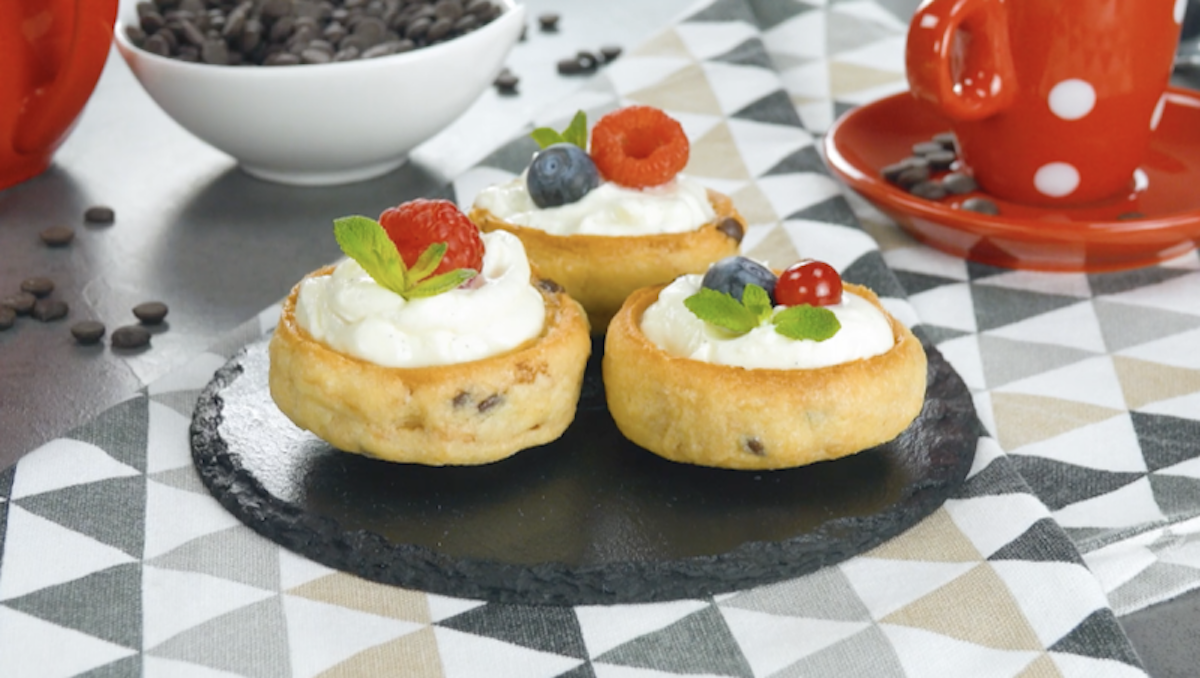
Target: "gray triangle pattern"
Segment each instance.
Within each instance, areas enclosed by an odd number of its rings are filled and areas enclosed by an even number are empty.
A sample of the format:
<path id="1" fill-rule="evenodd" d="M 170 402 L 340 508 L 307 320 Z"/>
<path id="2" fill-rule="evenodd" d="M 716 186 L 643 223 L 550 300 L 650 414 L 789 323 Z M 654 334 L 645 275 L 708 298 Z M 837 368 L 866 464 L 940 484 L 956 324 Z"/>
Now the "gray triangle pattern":
<path id="1" fill-rule="evenodd" d="M 45 588 L 5 602 L 5 606 L 62 626 L 129 648 L 140 649 L 142 641 L 142 585 L 141 566 L 135 562 L 112 567 L 60 585 Z"/>
<path id="2" fill-rule="evenodd" d="M 148 399 L 144 392 L 103 412 L 94 419 L 71 432 L 67 437 L 72 439 L 90 443 L 100 448 L 119 461 L 144 473 L 146 469 L 146 455 L 148 424 L 149 420 Z"/>
<path id="3" fill-rule="evenodd" d="M 870 21 L 854 16 L 835 11 L 828 12 L 826 26 L 827 53 L 832 56 L 873 44 L 882 39 L 893 37 L 898 34 L 894 28 L 882 26 Z"/>
<path id="4" fill-rule="evenodd" d="M 1150 486 L 1156 502 L 1163 513 L 1173 521 L 1187 520 L 1200 514 L 1200 509 L 1195 498 L 1200 497 L 1200 479 L 1186 477 L 1151 473 L 1149 477 Z"/>
<path id="5" fill-rule="evenodd" d="M 1114 352 L 1200 327 L 1200 317 L 1176 313 L 1158 309 L 1113 302 L 1102 299 L 1095 299 L 1092 303 L 1107 348 Z"/>
<path id="6" fill-rule="evenodd" d="M 711 605 L 656 632 L 642 636 L 594 658 L 592 661 L 682 674 L 699 673 L 752 678 L 753 672 L 718 609 Z"/>
<path id="7" fill-rule="evenodd" d="M 290 678 L 291 673 L 285 616 L 279 595 L 218 617 L 188 630 L 159 645 L 147 653 L 155 656 L 193 663 L 253 678 Z"/>
<path id="8" fill-rule="evenodd" d="M 765 32 L 786 21 L 796 16 L 815 9 L 813 6 L 801 3 L 796 0 L 772 0 L 764 2 L 751 2 L 752 8 L 757 18 L 757 25 Z"/>
<path id="9" fill-rule="evenodd" d="M 936 346 L 944 342 L 960 337 L 965 336 L 970 333 L 961 330 L 925 324 L 916 326 L 910 328 L 914 333 L 924 344 Z"/>
<path id="10" fill-rule="evenodd" d="M 149 477 L 157 482 L 179 489 L 208 496 L 209 492 L 193 466 L 187 466 L 153 474 Z"/>
<path id="11" fill-rule="evenodd" d="M 197 389 L 195 390 L 186 390 L 174 391 L 152 395 L 151 400 L 168 407 L 190 420 L 194 413 L 196 403 L 202 391 Z"/>
<path id="12" fill-rule="evenodd" d="M 1035 317 L 1080 302 L 1080 298 L 1063 295 L 1046 294 L 1006 288 L 993 285 L 971 284 L 971 293 L 974 303 L 977 325 L 980 332 L 1001 327 Z"/>
<path id="13" fill-rule="evenodd" d="M 1149 598 L 1161 601 L 1174 596 L 1164 596 L 1164 592 L 1182 593 L 1200 586 L 1200 569 L 1171 563 L 1155 562 L 1129 582 L 1109 593 L 1110 603 L 1116 611 L 1133 611 L 1142 607 L 1139 603 Z"/>
<path id="14" fill-rule="evenodd" d="M 133 655 L 94 669 L 78 675 L 77 678 L 140 678 L 143 674 L 142 658 L 138 655 Z"/>
<path id="15" fill-rule="evenodd" d="M 746 2 L 742 0 L 716 0 L 716 1 L 689 17 L 686 22 L 698 23 L 703 22 L 743 22 L 753 26 L 757 24 L 757 18 Z"/>
<path id="16" fill-rule="evenodd" d="M 772 674 L 771 678 L 807 678 L 811 676 L 869 676 L 873 678 L 907 678 L 908 674 L 904 670 L 893 647 L 882 631 L 874 624 L 862 631 L 804 658 L 782 670 Z"/>
<path id="17" fill-rule="evenodd" d="M 147 562 L 151 566 L 209 574 L 221 578 L 272 591 L 280 591 L 279 547 L 246 527 L 240 525 L 195 539 Z"/>
<path id="18" fill-rule="evenodd" d="M 877 250 L 870 250 L 862 255 L 843 270 L 841 274 L 844 280 L 851 283 L 863 285 L 874 291 L 880 298 L 906 298 L 907 296 L 903 287 L 887 269 L 881 253 Z"/>
<path id="19" fill-rule="evenodd" d="M 721 607 L 732 607 L 776 615 L 842 621 L 867 621 L 871 619 L 870 613 L 841 570 L 836 567 L 826 567 L 810 575 L 777 584 L 761 587 L 720 602 Z"/>
<path id="20" fill-rule="evenodd" d="M 1116 294 L 1160 283 L 1187 275 L 1196 275 L 1193 271 L 1156 267 L 1144 268 L 1118 272 L 1088 275 L 1088 281 L 1093 293 L 1097 297 Z"/>
<path id="21" fill-rule="evenodd" d="M 1097 355 L 1093 353 L 1074 348 L 1047 344 L 1028 343 L 980 333 L 978 341 L 987 387 L 993 388 L 1075 363 Z"/>
<path id="22" fill-rule="evenodd" d="M 788 96 L 781 90 L 777 90 L 749 104 L 729 117 L 731 118 L 796 127 L 803 126 Z M 821 170 L 825 170 L 822 165 Z"/>
<path id="23" fill-rule="evenodd" d="M 809 145 L 795 151 L 784 158 L 762 176 L 775 176 L 784 174 L 809 173 L 827 174 L 828 170 L 815 146 Z"/>
<path id="24" fill-rule="evenodd" d="M 260 324 L 258 318 L 252 318 L 221 338 L 207 349 L 208 352 L 225 357 L 230 358 L 248 344 L 258 340 L 262 335 Z M 190 412 L 187 416 L 191 417 Z"/>
<path id="25" fill-rule="evenodd" d="M 774 65 L 771 61 L 761 40 L 756 37 L 748 39 L 721 55 L 708 59 L 708 61 L 714 61 L 736 65 L 749 66 L 755 66 L 769 70 L 774 69 Z"/>
<path id="26" fill-rule="evenodd" d="M 103 480 L 65 488 L 20 499 L 12 502 L 35 514 L 121 550 L 134 558 L 140 558 L 143 551 L 146 495 L 146 481 L 143 475 Z"/>

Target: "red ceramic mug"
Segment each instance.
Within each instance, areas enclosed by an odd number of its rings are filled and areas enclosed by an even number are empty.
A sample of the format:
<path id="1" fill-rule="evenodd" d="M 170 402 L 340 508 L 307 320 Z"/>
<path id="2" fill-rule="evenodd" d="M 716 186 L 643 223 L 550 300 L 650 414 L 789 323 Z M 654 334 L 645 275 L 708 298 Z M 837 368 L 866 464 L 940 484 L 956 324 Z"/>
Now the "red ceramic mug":
<path id="1" fill-rule="evenodd" d="M 54 152 L 65 139 L 94 88 L 108 56 L 119 0 L 0 0 L 0 190 L 41 173 L 48 167 Z"/>
<path id="2" fill-rule="evenodd" d="M 1088 203 L 1131 190 L 1134 173 L 1147 151 L 1149 139 L 1163 111 L 1163 97 L 1171 72 L 1186 0 L 926 0 L 914 15 L 909 29 L 906 53 L 907 76 L 913 95 L 938 107 L 951 121 L 964 163 L 985 191 L 1002 199 L 1028 204 L 1053 205 Z"/>

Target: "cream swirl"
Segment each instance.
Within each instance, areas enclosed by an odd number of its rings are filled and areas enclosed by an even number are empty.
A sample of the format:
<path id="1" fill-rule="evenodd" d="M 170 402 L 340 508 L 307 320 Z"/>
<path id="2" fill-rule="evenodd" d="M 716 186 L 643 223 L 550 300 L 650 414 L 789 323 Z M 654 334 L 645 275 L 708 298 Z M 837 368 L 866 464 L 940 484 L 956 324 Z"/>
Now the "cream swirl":
<path id="1" fill-rule="evenodd" d="M 544 300 L 530 282 L 530 265 L 519 239 L 505 232 L 483 234 L 485 253 L 480 277 L 467 285 L 435 296 L 408 300 L 376 283 L 354 260 L 341 261 L 330 275 L 307 278 L 302 282 L 295 311 L 298 324 L 313 337 L 336 350 L 385 367 L 419 367 L 463 363 L 503 353 L 539 335 L 545 320 Z"/>
<path id="2" fill-rule="evenodd" d="M 698 318 L 684 304 L 683 300 L 700 290 L 702 275 L 685 275 L 677 279 L 661 291 L 657 300 L 646 309 L 641 320 L 641 328 L 648 339 L 667 353 L 704 362 L 755 369 L 810 369 L 824 367 L 882 354 L 894 345 L 893 335 L 888 318 L 868 300 L 846 291 L 840 304 L 825 307 L 837 316 L 842 328 L 832 337 L 824 341 L 794 340 L 777 333 L 772 324 L 766 323 L 741 336 L 735 336 Z"/>

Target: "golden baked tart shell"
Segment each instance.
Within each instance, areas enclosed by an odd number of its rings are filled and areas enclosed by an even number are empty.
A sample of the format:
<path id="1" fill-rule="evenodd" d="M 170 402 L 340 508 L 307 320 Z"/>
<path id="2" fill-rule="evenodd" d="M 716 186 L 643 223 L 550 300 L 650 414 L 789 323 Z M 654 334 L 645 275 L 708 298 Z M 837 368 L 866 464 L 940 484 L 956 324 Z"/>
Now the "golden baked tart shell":
<path id="1" fill-rule="evenodd" d="M 593 334 L 602 334 L 629 294 L 640 288 L 667 283 L 684 274 L 705 272 L 710 264 L 725 257 L 737 254 L 746 224 L 729 197 L 709 189 L 708 196 L 716 214 L 715 218 L 698 229 L 681 233 L 639 235 L 635 236 L 556 235 L 537 229 L 508 223 L 484 208 L 474 207 L 468 215 L 483 231 L 505 230 L 520 238 L 532 263 L 542 274 L 563 286 L 569 295 L 581 303 L 587 311 Z"/>
<path id="2" fill-rule="evenodd" d="M 560 436 L 574 418 L 584 370 L 591 346 L 587 323 L 581 307 L 557 287 L 543 281 L 535 285 L 545 300 L 546 316 L 541 335 L 506 353 L 461 364 L 412 368 L 385 367 L 339 352 L 316 340 L 297 324 L 295 310 L 300 284 L 293 289 L 284 304 L 279 324 L 269 345 L 271 395 L 280 410 L 296 424 L 342 450 L 390 461 L 440 466 L 482 464 L 505 458 L 520 450 L 552 441 Z M 310 276 L 329 275 L 333 267 L 325 267 Z"/>
<path id="3" fill-rule="evenodd" d="M 640 325 L 644 310 L 657 299 L 661 286 L 636 291 L 609 325 L 602 370 L 609 410 L 622 433 L 639 446 L 673 461 L 723 468 L 752 470 L 789 468 L 846 456 L 891 440 L 909 426 L 923 406 L 926 382 L 926 355 L 910 330 L 887 313 L 895 342 L 893 348 L 877 356 L 817 369 L 750 369 L 708 363 L 668 354 L 645 336 Z M 882 311 L 876 295 L 866 288 L 846 283 L 845 289 L 865 298 Z"/>

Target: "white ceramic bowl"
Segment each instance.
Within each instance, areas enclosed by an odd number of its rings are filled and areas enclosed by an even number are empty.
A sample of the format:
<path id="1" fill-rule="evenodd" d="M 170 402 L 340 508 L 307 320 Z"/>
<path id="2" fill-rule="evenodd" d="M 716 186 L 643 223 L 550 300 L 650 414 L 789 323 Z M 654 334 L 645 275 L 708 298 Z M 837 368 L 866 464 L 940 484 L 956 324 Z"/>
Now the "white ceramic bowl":
<path id="1" fill-rule="evenodd" d="M 117 48 L 145 90 L 170 117 L 196 136 L 237 159 L 244 171 L 266 180 L 297 185 L 329 185 L 370 179 L 402 165 L 411 149 L 436 134 L 461 115 L 494 80 L 524 27 L 526 8 L 512 0 L 494 0 L 505 9 L 495 20 L 476 30 L 446 42 L 393 56 L 320 65 L 227 67 L 184 62 L 155 55 L 133 46 L 126 36 L 125 27 L 137 20 L 134 13 L 122 13 L 115 32 Z"/>

